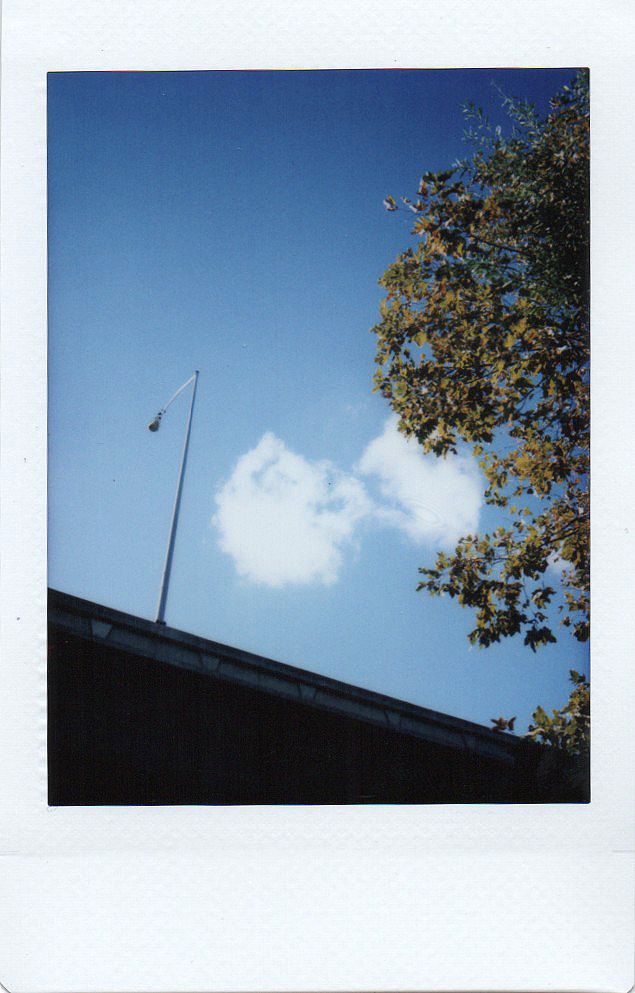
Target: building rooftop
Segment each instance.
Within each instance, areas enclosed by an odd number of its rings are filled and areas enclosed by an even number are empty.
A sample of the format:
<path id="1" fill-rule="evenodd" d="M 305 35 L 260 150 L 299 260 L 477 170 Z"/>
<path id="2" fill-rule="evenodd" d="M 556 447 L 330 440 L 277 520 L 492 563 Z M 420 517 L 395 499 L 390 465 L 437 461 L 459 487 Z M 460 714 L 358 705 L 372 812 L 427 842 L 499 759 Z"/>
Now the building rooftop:
<path id="1" fill-rule="evenodd" d="M 446 747 L 467 751 L 508 764 L 514 764 L 519 748 L 528 745 L 527 741 L 468 721 L 419 706 L 169 627 L 55 590 L 49 590 L 49 625 L 60 631 L 143 658 L 205 675 L 213 680 L 242 685 L 261 692 L 296 702 L 318 711 L 327 711 Z"/>

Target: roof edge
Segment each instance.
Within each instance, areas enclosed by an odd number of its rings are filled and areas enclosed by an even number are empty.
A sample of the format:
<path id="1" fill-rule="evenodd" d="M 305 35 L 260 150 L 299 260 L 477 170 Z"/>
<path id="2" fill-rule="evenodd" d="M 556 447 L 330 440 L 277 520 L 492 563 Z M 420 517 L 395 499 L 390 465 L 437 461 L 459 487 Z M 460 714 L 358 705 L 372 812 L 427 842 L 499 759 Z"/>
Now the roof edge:
<path id="1" fill-rule="evenodd" d="M 327 710 L 446 746 L 471 751 L 509 763 L 514 762 L 520 750 L 536 745 L 528 740 L 494 732 L 490 728 L 296 667 L 142 618 L 57 590 L 49 589 L 49 627 L 66 631 L 84 639 L 148 659 L 207 675 L 213 679 L 238 683 L 322 710 Z"/>

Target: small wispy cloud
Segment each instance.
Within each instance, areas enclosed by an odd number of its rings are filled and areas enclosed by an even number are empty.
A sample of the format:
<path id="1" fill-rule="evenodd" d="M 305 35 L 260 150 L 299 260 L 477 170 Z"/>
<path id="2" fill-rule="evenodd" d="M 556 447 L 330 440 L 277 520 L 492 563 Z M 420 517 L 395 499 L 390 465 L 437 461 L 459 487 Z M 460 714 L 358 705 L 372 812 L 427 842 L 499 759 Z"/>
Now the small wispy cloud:
<path id="1" fill-rule="evenodd" d="M 369 443 L 357 465 L 357 471 L 367 477 L 376 477 L 383 502 L 376 509 L 377 516 L 402 531 L 418 544 L 435 542 L 440 545 L 453 545 L 459 537 L 476 530 L 483 501 L 482 481 L 474 459 L 463 455 L 450 455 L 444 458 L 424 454 L 416 441 L 408 439 L 397 430 L 397 418 L 390 417 L 382 434 Z"/>
<path id="2" fill-rule="evenodd" d="M 389 418 L 381 435 L 369 443 L 352 473 L 343 472 L 328 461 L 311 461 L 292 451 L 274 433 L 266 432 L 255 447 L 239 458 L 229 479 L 216 493 L 213 523 L 218 531 L 221 549 L 231 557 L 239 575 L 252 582 L 279 588 L 287 585 L 315 583 L 330 585 L 338 579 L 346 550 L 351 548 L 362 520 L 378 526 L 395 528 L 416 544 L 428 543 L 437 547 L 454 543 L 460 535 L 477 529 L 484 490 L 474 461 L 465 456 L 453 456 L 443 459 L 424 455 L 416 442 L 411 442 L 398 432 L 395 418 Z M 376 485 L 377 496 L 374 500 L 367 490 L 371 483 Z"/>
<path id="3" fill-rule="evenodd" d="M 552 573 L 554 575 L 561 579 L 566 570 L 571 569 L 571 563 L 563 559 L 558 552 L 553 552 L 548 556 L 547 563 L 547 567 Z"/>

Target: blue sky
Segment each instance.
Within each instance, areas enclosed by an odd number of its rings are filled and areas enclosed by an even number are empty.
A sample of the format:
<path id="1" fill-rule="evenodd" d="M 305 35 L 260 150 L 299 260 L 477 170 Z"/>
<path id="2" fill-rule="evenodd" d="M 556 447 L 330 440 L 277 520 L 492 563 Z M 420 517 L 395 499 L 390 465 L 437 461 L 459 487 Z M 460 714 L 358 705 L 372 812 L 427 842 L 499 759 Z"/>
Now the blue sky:
<path id="1" fill-rule="evenodd" d="M 372 393 L 374 338 L 368 331 L 378 319 L 379 276 L 411 239 L 407 217 L 384 212 L 384 195 L 413 195 L 422 172 L 446 167 L 465 154 L 461 105 L 469 99 L 503 122 L 497 85 L 546 109 L 548 98 L 573 76 L 572 70 L 450 70 L 430 71 L 63 73 L 49 75 L 49 582 L 53 587 L 145 617 L 154 618 L 187 408 L 185 395 L 171 407 L 158 434 L 149 434 L 146 423 L 195 368 L 201 373 L 166 620 L 173 626 L 487 725 L 490 717 L 516 715 L 522 732 L 535 706 L 560 707 L 568 697 L 568 668 L 588 672 L 587 649 L 567 637 L 533 655 L 517 638 L 485 650 L 470 649 L 466 638 L 473 617 L 455 604 L 415 592 L 419 570 L 464 530 L 493 525 L 496 513 L 482 505 L 482 482 L 470 458 L 447 463 L 423 455 L 396 435 L 385 400 Z"/>

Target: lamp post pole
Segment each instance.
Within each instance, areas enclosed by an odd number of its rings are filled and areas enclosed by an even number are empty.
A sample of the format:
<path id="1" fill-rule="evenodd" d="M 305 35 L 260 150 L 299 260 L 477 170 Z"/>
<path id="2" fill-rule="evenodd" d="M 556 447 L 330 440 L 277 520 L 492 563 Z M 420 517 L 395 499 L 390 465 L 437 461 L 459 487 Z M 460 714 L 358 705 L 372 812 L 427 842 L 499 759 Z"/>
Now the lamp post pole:
<path id="1" fill-rule="evenodd" d="M 164 412 L 172 401 L 189 383 L 193 382 L 193 388 L 179 472 L 173 511 L 157 609 L 156 624 L 165 625 L 165 609 L 169 584 L 182 492 L 184 475 L 187 461 L 192 421 L 199 371 L 197 370 L 191 378 L 182 386 L 149 426 L 150 430 L 155 431 L 157 430 Z"/>

